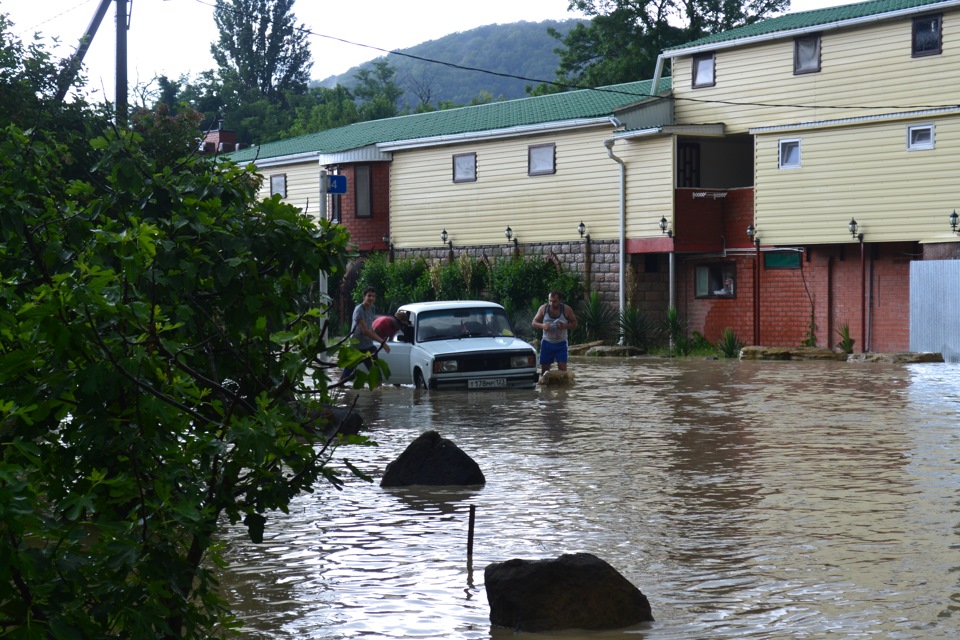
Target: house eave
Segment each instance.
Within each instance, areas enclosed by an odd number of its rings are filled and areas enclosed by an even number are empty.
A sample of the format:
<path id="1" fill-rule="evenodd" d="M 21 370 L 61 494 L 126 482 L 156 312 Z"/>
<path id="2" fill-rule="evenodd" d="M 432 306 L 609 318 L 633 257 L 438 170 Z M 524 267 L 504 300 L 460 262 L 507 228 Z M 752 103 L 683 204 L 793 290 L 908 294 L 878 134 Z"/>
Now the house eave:
<path id="1" fill-rule="evenodd" d="M 387 152 L 411 149 L 491 140 L 532 135 L 535 134 L 574 130 L 593 127 L 604 126 L 620 127 L 620 123 L 616 118 L 608 116 L 597 118 L 576 119 L 482 131 L 468 132 L 457 134 L 435 136 L 381 143 L 376 145 L 380 151 Z"/>
<path id="2" fill-rule="evenodd" d="M 721 123 L 717 124 L 689 125 L 667 125 L 642 129 L 621 131 L 615 133 L 610 137 L 614 140 L 621 140 L 659 135 L 676 135 L 709 136 L 716 137 L 725 135 L 725 125 Z"/>
<path id="3" fill-rule="evenodd" d="M 778 132 L 789 132 L 810 129 L 835 127 L 861 123 L 897 120 L 909 120 L 945 114 L 952 114 L 960 112 L 960 106 L 918 110 L 848 118 L 833 119 L 753 128 L 748 129 L 749 134 L 754 135 Z"/>
<path id="4" fill-rule="evenodd" d="M 290 164 L 297 164 L 302 162 L 315 160 L 318 156 L 320 152 L 314 151 L 295 154 L 279 156 L 263 159 L 257 159 L 256 157 L 240 164 L 253 164 L 259 168 L 264 168 L 280 166 Z"/>
<path id="5" fill-rule="evenodd" d="M 670 59 L 743 46 L 796 37 L 808 34 L 819 33 L 884 21 L 940 10 L 954 8 L 960 6 L 960 0 L 950 0 L 940 3 L 914 7 L 867 16 L 853 18 L 792 29 L 787 29 L 770 33 L 689 47 L 665 51 L 660 55 Z"/>
<path id="6" fill-rule="evenodd" d="M 378 148 L 377 145 L 367 145 L 367 146 L 330 153 L 318 153 L 318 160 L 320 165 L 325 166 L 340 164 L 370 162 L 388 162 L 392 160 L 392 155 Z"/>

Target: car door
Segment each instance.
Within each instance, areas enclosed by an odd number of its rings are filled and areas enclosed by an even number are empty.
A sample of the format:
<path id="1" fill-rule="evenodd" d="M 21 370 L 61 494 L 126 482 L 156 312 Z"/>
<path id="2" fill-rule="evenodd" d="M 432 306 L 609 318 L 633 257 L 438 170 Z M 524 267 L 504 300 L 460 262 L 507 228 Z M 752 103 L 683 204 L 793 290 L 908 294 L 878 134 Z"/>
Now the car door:
<path id="1" fill-rule="evenodd" d="M 386 362 L 390 369 L 390 376 L 386 382 L 390 384 L 412 384 L 413 380 L 412 375 L 412 369 L 410 363 L 412 344 L 398 341 L 392 338 L 388 343 L 390 347 L 390 353 L 381 350 L 380 359 Z"/>

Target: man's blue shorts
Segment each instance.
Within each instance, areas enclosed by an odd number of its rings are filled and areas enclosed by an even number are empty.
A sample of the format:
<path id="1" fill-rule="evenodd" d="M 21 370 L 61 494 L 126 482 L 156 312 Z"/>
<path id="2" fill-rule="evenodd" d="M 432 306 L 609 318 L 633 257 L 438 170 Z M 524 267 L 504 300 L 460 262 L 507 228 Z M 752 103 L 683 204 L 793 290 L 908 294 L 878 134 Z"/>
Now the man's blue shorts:
<path id="1" fill-rule="evenodd" d="M 559 342 L 550 342 L 545 340 L 541 340 L 540 345 L 540 352 L 539 361 L 540 365 L 548 365 L 554 362 L 565 363 L 568 361 L 568 344 L 566 340 Z"/>

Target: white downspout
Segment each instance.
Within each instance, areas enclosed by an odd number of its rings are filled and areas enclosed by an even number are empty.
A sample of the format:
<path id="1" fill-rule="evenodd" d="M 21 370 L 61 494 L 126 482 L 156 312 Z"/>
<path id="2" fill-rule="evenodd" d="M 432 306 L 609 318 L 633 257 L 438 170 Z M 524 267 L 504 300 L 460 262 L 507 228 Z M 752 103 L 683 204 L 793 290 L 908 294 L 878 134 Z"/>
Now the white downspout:
<path id="1" fill-rule="evenodd" d="M 657 58 L 654 76 L 651 83 L 651 91 L 650 95 L 655 95 L 658 93 L 658 89 L 663 70 L 664 55 L 660 53 Z"/>
<path id="2" fill-rule="evenodd" d="M 619 164 L 619 279 L 619 296 L 618 300 L 620 317 L 622 317 L 626 307 L 625 298 L 625 203 L 626 193 L 625 170 L 625 164 L 622 159 L 616 156 L 613 152 L 614 139 L 609 139 L 604 141 L 604 145 L 610 158 Z M 622 344 L 623 338 L 621 333 L 620 341 Z"/>

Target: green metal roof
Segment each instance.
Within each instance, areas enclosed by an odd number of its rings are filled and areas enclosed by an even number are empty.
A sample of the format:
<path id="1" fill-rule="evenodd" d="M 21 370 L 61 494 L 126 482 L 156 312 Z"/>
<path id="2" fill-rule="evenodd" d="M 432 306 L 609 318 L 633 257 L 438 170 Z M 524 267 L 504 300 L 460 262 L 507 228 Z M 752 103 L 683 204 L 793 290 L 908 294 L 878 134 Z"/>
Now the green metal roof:
<path id="1" fill-rule="evenodd" d="M 652 80 L 648 80 L 486 104 L 357 123 L 345 126 L 247 148 L 227 155 L 233 161 L 242 163 L 307 153 L 333 153 L 361 148 L 373 144 L 504 129 L 564 121 L 611 116 L 616 109 L 649 98 L 651 94 L 671 90 L 671 78 L 662 78 L 659 83 L 658 92 L 651 92 Z"/>
<path id="2" fill-rule="evenodd" d="M 865 2 L 787 14 L 734 29 L 718 33 L 665 50 L 665 52 L 705 47 L 714 44 L 796 30 L 829 25 L 835 23 L 883 15 L 883 14 L 926 7 L 931 4 L 930 9 L 937 8 L 932 5 L 956 5 L 955 0 L 870 0 Z"/>

